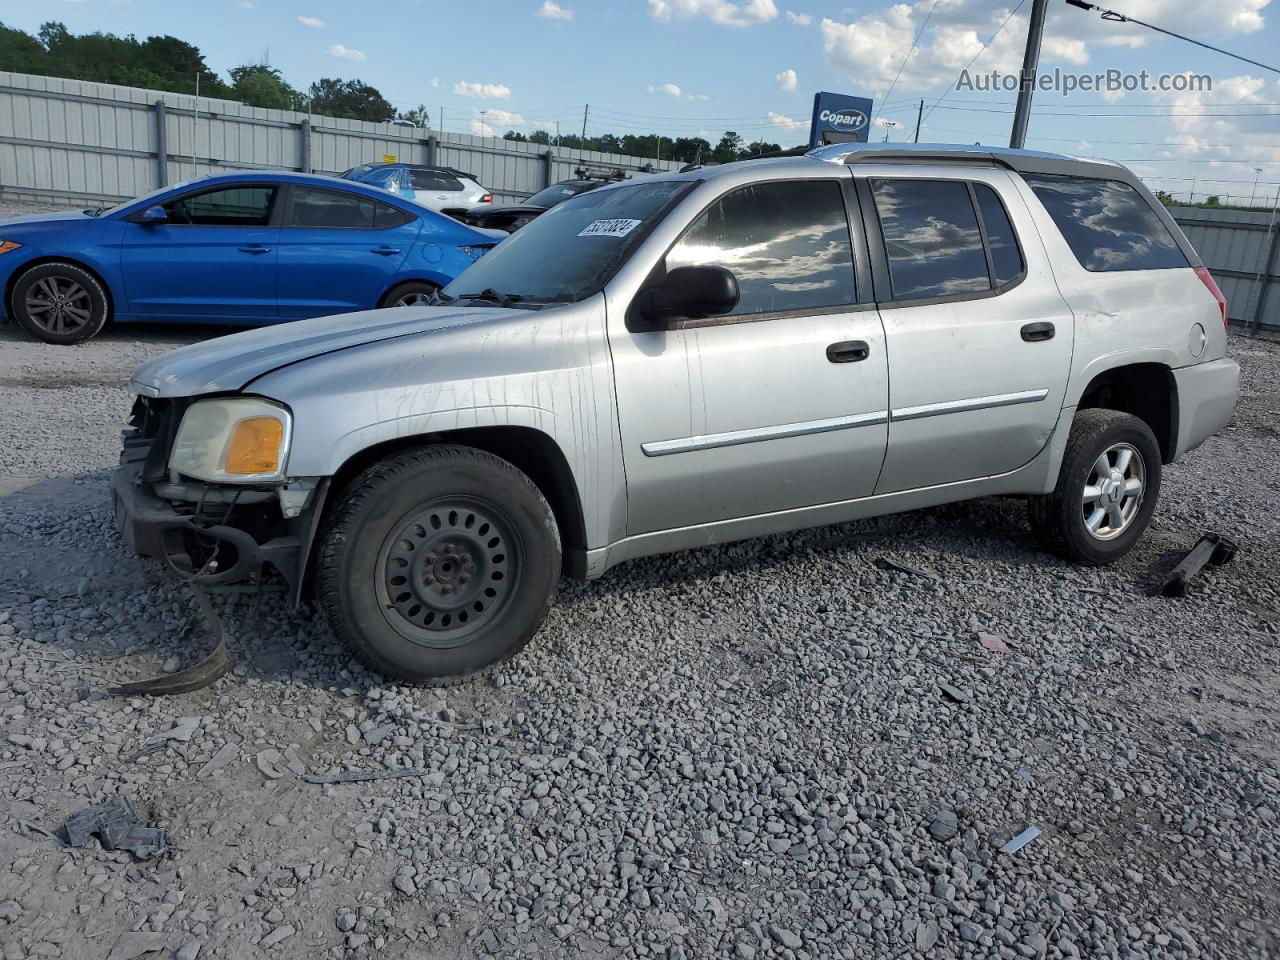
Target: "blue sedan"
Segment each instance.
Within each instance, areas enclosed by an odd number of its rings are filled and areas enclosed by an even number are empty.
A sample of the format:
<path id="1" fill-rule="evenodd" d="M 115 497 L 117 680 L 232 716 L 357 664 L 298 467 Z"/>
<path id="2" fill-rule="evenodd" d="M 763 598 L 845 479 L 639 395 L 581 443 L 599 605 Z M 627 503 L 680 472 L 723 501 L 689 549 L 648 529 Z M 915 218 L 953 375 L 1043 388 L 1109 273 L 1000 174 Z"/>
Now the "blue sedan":
<path id="1" fill-rule="evenodd" d="M 170 187 L 115 207 L 24 216 L 0 222 L 0 306 L 34 336 L 54 344 L 80 343 L 96 335 L 110 318 L 124 322 L 157 321 L 262 325 L 330 314 L 425 302 L 497 242 L 493 233 L 473 229 L 415 203 L 360 183 L 315 175 L 237 172 Z"/>

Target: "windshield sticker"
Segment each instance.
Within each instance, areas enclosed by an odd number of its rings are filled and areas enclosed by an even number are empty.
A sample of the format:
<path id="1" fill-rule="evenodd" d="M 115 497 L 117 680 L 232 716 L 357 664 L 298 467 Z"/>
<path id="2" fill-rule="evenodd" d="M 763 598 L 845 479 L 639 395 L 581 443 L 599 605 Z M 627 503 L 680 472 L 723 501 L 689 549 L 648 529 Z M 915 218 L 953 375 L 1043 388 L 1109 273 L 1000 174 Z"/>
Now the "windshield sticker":
<path id="1" fill-rule="evenodd" d="M 594 221 L 576 235 L 580 237 L 595 236 L 605 236 L 618 238 L 625 237 L 637 227 L 643 221 L 636 219 L 618 218 L 620 219 L 603 219 Z"/>

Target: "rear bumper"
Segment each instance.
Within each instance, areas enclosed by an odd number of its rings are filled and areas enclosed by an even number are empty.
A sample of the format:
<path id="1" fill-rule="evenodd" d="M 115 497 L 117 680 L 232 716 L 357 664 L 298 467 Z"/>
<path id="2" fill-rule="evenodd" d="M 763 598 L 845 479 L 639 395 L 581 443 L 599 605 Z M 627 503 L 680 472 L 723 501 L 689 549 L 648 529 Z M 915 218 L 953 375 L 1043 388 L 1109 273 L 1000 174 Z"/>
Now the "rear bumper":
<path id="1" fill-rule="evenodd" d="M 1178 434 L 1173 460 L 1194 449 L 1225 426 L 1231 418 L 1239 394 L 1239 366 L 1234 360 L 1224 358 L 1173 370 L 1177 390 L 1178 412 Z"/>

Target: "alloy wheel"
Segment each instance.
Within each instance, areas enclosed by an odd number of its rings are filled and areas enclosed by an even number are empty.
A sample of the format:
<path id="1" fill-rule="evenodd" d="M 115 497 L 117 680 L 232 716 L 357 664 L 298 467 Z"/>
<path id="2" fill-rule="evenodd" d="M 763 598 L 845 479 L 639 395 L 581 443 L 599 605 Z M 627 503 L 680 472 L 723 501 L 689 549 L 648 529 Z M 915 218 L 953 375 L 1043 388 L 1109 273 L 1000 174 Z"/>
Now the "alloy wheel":
<path id="1" fill-rule="evenodd" d="M 1107 448 L 1092 465 L 1082 493 L 1082 513 L 1086 530 L 1096 539 L 1106 541 L 1120 536 L 1130 526 L 1141 507 L 1146 486 L 1146 467 L 1140 452 L 1129 443 L 1117 443 Z"/>
<path id="2" fill-rule="evenodd" d="M 74 333 L 89 325 L 92 318 L 93 303 L 89 292 L 78 282 L 68 277 L 54 275 L 40 278 L 28 290 L 25 297 L 25 306 L 31 322 L 48 333 L 61 336 Z"/>

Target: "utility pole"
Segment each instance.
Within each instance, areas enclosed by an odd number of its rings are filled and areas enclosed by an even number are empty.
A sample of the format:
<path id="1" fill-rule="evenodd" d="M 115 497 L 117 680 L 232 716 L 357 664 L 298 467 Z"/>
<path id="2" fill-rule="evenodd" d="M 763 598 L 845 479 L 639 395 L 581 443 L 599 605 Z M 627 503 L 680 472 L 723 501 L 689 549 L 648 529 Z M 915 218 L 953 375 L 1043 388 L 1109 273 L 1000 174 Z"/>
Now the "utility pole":
<path id="1" fill-rule="evenodd" d="M 1189 196 L 1189 205 L 1194 205 L 1194 197 L 1197 178 L 1193 176 L 1191 188 Z"/>
<path id="2" fill-rule="evenodd" d="M 442 133 L 444 132 L 443 118 L 443 106 L 440 106 L 439 111 L 439 132 Z"/>
<path id="3" fill-rule="evenodd" d="M 1039 57 L 1048 0 L 1034 0 L 1031 14 L 1021 74 L 1019 92 L 1009 147 L 1020 149 L 1024 146 L 1037 73 Z"/>
<path id="4" fill-rule="evenodd" d="M 556 145 L 559 146 L 561 138 L 560 125 L 560 121 L 556 120 Z"/>
<path id="5" fill-rule="evenodd" d="M 657 139 L 657 144 L 655 156 L 655 160 L 660 163 L 661 157 L 661 143 L 663 138 L 660 134 Z"/>
<path id="6" fill-rule="evenodd" d="M 1250 197 L 1249 206 L 1251 209 L 1254 203 L 1258 181 L 1261 172 L 1261 168 L 1255 168 L 1255 179 Z"/>
<path id="7" fill-rule="evenodd" d="M 584 104 L 584 115 L 582 127 L 582 132 L 581 136 L 580 149 L 585 149 L 586 132 L 588 119 L 589 108 L 589 104 Z"/>
<path id="8" fill-rule="evenodd" d="M 921 130 L 923 109 L 924 100 L 921 98 L 918 109 L 917 119 L 913 141 L 915 143 L 919 143 L 919 138 Z"/>
<path id="9" fill-rule="evenodd" d="M 885 130 L 882 142 L 889 142 L 889 133 L 891 128 L 895 128 L 900 125 L 894 121 L 882 119 L 882 124 Z"/>

